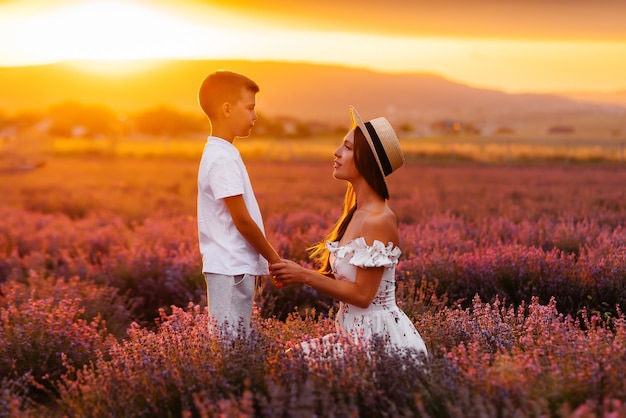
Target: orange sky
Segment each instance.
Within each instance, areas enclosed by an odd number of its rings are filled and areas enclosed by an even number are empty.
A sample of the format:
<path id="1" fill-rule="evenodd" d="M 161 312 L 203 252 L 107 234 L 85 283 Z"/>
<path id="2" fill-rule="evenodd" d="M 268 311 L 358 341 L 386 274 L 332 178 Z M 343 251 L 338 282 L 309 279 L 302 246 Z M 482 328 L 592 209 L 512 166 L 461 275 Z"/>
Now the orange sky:
<path id="1" fill-rule="evenodd" d="M 503 89 L 509 91 L 626 90 L 626 0 L 374 0 L 264 0 L 219 0 L 211 1 L 189 0 L 0 0 L 0 65 L 31 65 L 73 59 L 184 58 L 233 58 L 302 61 L 348 65 L 392 72 L 433 72 L 470 85 Z"/>

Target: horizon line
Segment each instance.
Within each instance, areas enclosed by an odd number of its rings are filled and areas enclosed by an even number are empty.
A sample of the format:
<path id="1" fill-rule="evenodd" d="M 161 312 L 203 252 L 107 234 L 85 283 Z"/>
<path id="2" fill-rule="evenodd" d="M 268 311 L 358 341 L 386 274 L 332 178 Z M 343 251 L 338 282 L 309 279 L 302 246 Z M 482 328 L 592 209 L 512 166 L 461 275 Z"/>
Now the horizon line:
<path id="1" fill-rule="evenodd" d="M 201 57 L 197 58 L 187 57 L 144 57 L 142 58 L 124 58 L 114 59 L 80 58 L 20 63 L 16 64 L 5 64 L 0 61 L 0 70 L 79 64 L 92 64 L 97 63 L 113 65 L 118 64 L 141 63 L 196 62 L 206 61 L 211 62 L 220 62 L 229 61 L 236 62 L 285 64 L 330 67 L 365 71 L 373 73 L 396 75 L 427 75 L 437 77 L 452 82 L 475 88 L 500 91 L 511 94 L 565 94 L 569 93 L 590 94 L 626 94 L 626 86 L 613 89 L 597 89 L 573 88 L 565 90 L 528 89 L 518 90 L 507 87 L 500 86 L 475 84 L 469 81 L 453 78 L 443 74 L 427 70 L 408 70 L 404 69 L 398 70 L 387 70 L 358 65 L 352 65 L 341 63 L 308 61 L 300 60 L 279 59 L 223 58 L 211 58 Z"/>

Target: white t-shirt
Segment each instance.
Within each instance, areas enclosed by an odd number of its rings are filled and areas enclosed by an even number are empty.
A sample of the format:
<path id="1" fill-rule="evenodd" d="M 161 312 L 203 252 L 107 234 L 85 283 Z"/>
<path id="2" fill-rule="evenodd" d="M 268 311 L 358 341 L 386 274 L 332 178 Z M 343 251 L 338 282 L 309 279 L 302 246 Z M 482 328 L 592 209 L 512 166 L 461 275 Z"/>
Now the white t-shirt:
<path id="1" fill-rule="evenodd" d="M 209 136 L 200 163 L 198 175 L 198 198 L 197 207 L 199 246 L 203 262 L 203 272 L 228 275 L 237 275 L 241 274 L 262 275 L 268 274 L 268 263 L 248 242 L 236 228 L 223 199 L 231 196 L 242 195 L 247 208 L 252 218 L 264 233 L 264 228 L 261 213 L 253 191 L 247 171 L 237 147 L 227 141 L 217 137 Z"/>

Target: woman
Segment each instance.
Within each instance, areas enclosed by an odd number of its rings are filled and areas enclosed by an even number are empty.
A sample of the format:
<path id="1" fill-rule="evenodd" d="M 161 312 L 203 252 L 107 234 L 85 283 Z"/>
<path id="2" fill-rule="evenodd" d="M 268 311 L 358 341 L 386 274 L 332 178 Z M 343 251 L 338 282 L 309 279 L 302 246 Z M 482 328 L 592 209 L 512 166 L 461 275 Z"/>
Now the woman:
<path id="1" fill-rule="evenodd" d="M 336 317 L 336 328 L 339 335 L 348 335 L 355 340 L 367 341 L 376 335 L 381 336 L 397 347 L 410 348 L 428 354 L 423 340 L 405 313 L 397 306 L 395 298 L 395 270 L 401 251 L 398 247 L 399 237 L 396 217 L 387 204 L 389 193 L 385 177 L 403 165 L 404 157 L 397 137 L 389 122 L 383 116 L 364 123 L 354 107 L 350 107 L 353 126 L 344 139 L 343 143 L 334 153 L 334 177 L 348 182 L 343 214 L 325 240 L 312 248 L 311 256 L 323 266 L 319 271 L 309 270 L 287 259 L 271 265 L 270 270 L 278 285 L 304 284 L 340 301 L 340 307 Z M 307 352 L 320 341 L 303 343 L 303 347 Z M 324 337 L 329 341 L 335 335 Z"/>

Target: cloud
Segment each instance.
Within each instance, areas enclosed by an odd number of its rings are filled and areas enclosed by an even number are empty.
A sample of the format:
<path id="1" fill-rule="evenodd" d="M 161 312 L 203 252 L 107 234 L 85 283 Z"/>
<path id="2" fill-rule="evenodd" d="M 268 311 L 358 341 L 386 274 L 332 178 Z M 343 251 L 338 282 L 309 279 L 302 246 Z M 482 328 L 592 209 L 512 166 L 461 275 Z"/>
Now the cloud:
<path id="1" fill-rule="evenodd" d="M 595 1 L 581 0 L 508 0 L 504 1 L 490 0 L 387 0 L 383 1 L 375 0 L 266 0 L 262 2 L 255 0 L 213 0 L 210 4 L 265 19 L 271 19 L 283 25 L 314 30 L 330 30 L 413 36 L 529 39 L 547 39 L 626 40 L 626 26 L 623 18 L 626 14 L 626 2 L 619 0 L 599 0 Z M 200 0 L 185 0 L 187 4 L 203 5 L 208 3 Z M 166 0 L 154 0 L 166 4 Z"/>
<path id="2" fill-rule="evenodd" d="M 153 4 L 180 11 L 192 11 L 198 18 L 213 13 L 218 8 L 258 20 L 266 20 L 286 28 L 308 30 L 337 31 L 404 36 L 421 36 L 467 38 L 536 39 L 559 40 L 607 40 L 626 41 L 626 26 L 623 22 L 626 15 L 626 0 L 478 0 L 341 0 L 265 0 L 261 3 L 257 0 L 133 0 L 138 3 Z M 78 0 L 0 0 L 0 6 L 13 5 L 35 9 L 39 7 L 51 8 Z M 94 0 L 79 0 L 86 3 Z"/>

